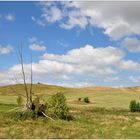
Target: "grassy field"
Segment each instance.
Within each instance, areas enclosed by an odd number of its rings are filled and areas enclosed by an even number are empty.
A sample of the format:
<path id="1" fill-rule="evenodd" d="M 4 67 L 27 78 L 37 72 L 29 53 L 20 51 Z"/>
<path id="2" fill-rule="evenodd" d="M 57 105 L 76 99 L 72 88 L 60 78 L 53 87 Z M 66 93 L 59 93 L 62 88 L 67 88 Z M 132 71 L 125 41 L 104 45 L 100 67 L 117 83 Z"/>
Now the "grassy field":
<path id="1" fill-rule="evenodd" d="M 140 138 L 140 113 L 131 113 L 129 110 L 129 104 L 132 99 L 137 99 L 135 100 L 140 101 L 140 87 L 124 88 L 116 88 L 100 87 L 78 88 L 67 88 L 55 86 L 43 85 L 33 85 L 34 95 L 39 95 L 42 99 L 46 100 L 53 94 L 57 92 L 62 91 L 65 95 L 67 99 L 67 103 L 70 108 L 70 113 L 74 116 L 74 120 L 70 121 L 59 120 L 51 121 L 44 118 L 39 118 L 34 120 L 30 119 L 25 119 L 21 120 L 21 119 L 12 118 L 12 113 L 18 113 L 14 111 L 8 111 L 17 107 L 16 102 L 17 97 L 20 93 L 20 95 L 25 96 L 23 90 L 23 85 L 14 85 L 12 86 L 6 86 L 0 87 L 0 138 Z M 88 96 L 91 102 L 88 104 L 78 101 L 79 97 L 83 98 Z"/>

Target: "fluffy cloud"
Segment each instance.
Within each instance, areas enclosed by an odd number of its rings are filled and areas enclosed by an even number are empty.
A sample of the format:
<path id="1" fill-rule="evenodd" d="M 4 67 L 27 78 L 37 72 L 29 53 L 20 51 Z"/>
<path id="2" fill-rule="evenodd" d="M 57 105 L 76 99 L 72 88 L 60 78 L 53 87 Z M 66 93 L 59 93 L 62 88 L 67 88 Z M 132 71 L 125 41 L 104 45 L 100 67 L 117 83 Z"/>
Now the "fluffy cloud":
<path id="1" fill-rule="evenodd" d="M 94 47 L 90 45 L 85 45 L 87 46 L 77 49 L 75 49 L 71 50 L 64 55 L 46 54 L 44 54 L 42 58 L 48 60 L 61 62 L 66 63 L 71 63 L 74 65 L 76 65 L 77 69 L 74 71 L 79 73 L 96 74 L 102 75 L 107 74 L 111 74 L 115 73 L 113 67 L 119 68 L 123 70 L 128 70 L 139 71 L 140 67 L 140 64 L 135 62 L 131 60 L 124 60 L 125 53 L 120 50 L 116 48 L 110 46 L 103 48 L 94 48 Z"/>
<path id="2" fill-rule="evenodd" d="M 40 41 L 39 41 L 34 37 L 29 39 L 30 45 L 29 43 L 29 48 L 34 51 L 45 51 L 46 50 L 46 46 L 42 44 L 44 43 Z"/>
<path id="3" fill-rule="evenodd" d="M 61 20 L 62 17 L 61 12 L 59 9 L 60 8 L 58 8 L 54 6 L 55 7 L 45 8 L 44 6 L 43 11 L 42 17 L 45 18 L 46 21 L 51 22 L 55 22 L 59 20 Z"/>
<path id="4" fill-rule="evenodd" d="M 44 54 L 42 58 L 46 60 L 55 61 L 57 61 L 61 63 L 67 63 L 71 64 L 74 68 L 74 73 L 92 75 L 97 74 L 102 75 L 106 75 L 115 73 L 115 71 L 109 66 L 116 64 L 120 61 L 123 56 L 123 52 L 115 48 L 108 46 L 110 47 L 102 48 L 94 48 L 90 45 L 86 45 L 85 47 L 77 49 L 70 50 L 67 54 L 63 55 L 45 54 Z"/>
<path id="5" fill-rule="evenodd" d="M 131 60 L 126 60 L 128 61 L 122 60 L 120 63 L 120 68 L 124 70 L 137 71 L 139 71 L 140 69 L 140 64 Z"/>
<path id="6" fill-rule="evenodd" d="M 114 39 L 118 39 L 124 36 L 131 34 L 139 34 L 140 29 L 139 25 L 140 21 L 138 17 L 140 13 L 138 9 L 140 8 L 139 2 L 74 2 L 74 5 L 79 8 L 83 12 L 81 13 L 85 13 L 85 15 L 90 17 L 89 21 L 91 25 L 103 28 L 105 29 L 105 31 L 104 33 L 108 35 Z"/>
<path id="7" fill-rule="evenodd" d="M 39 6 L 41 6 L 41 10 L 42 12 L 41 17 L 42 18 L 38 19 L 33 16 L 30 18 L 39 25 L 43 27 L 47 24 L 45 23 L 53 23 L 59 21 L 63 18 L 63 13 L 60 8 L 57 7 L 55 3 L 57 2 L 39 2 Z"/>
<path id="8" fill-rule="evenodd" d="M 41 60 L 38 62 L 32 64 L 33 72 L 34 77 L 35 81 L 39 80 L 41 81 L 48 78 L 49 77 L 54 80 L 59 81 L 63 81 L 68 81 L 72 79 L 77 77 L 81 77 L 81 81 L 77 82 L 83 84 L 80 84 L 84 86 L 83 82 L 84 83 L 92 83 L 87 81 L 85 82 L 85 78 L 90 78 L 92 79 L 97 78 L 101 78 L 103 82 L 119 82 L 120 79 L 116 76 L 120 71 L 135 71 L 140 72 L 140 64 L 135 62 L 131 60 L 127 60 L 127 61 L 124 59 L 125 55 L 122 51 L 117 48 L 110 46 L 103 48 L 102 47 L 96 48 L 88 44 L 81 48 L 73 49 L 62 55 L 52 54 L 47 53 L 43 55 Z M 4 79 L 6 80 L 6 78 L 11 79 L 13 82 L 12 78 L 14 74 L 18 77 L 19 81 L 22 81 L 21 68 L 20 64 L 17 64 L 8 69 L 6 72 L 1 72 L 0 78 L 1 76 L 5 77 Z M 30 69 L 31 65 L 29 64 L 24 64 L 25 72 L 28 80 L 29 78 L 30 80 Z M 31 42 L 35 40 L 35 38 L 31 38 Z M 115 77 L 114 78 L 104 78 L 109 76 L 111 77 Z M 104 79 L 108 80 L 104 81 Z"/>
<path id="9" fill-rule="evenodd" d="M 38 44 L 34 43 L 33 43 L 29 45 L 30 49 L 34 51 L 45 51 L 46 49 L 47 48 L 43 45 Z"/>
<path id="10" fill-rule="evenodd" d="M 44 54 L 43 59 L 55 60 L 59 61 L 75 63 L 85 65 L 89 65 L 94 64 L 100 66 L 104 66 L 111 65 L 120 61 L 124 55 L 124 53 L 118 49 L 113 47 L 109 46 L 105 48 L 95 48 L 92 46 L 87 44 L 83 47 L 78 49 L 73 49 L 67 52 L 67 54 L 63 55 L 46 54 Z"/>
<path id="11" fill-rule="evenodd" d="M 41 17 L 40 24 L 41 22 L 44 26 L 47 22 L 59 22 L 59 26 L 66 29 L 71 29 L 75 27 L 79 27 L 83 29 L 85 29 L 88 25 L 97 27 L 102 28 L 104 29 L 104 33 L 116 40 L 128 35 L 135 34 L 140 34 L 140 26 L 139 28 L 140 21 L 139 17 L 140 11 L 139 12 L 140 7 L 139 2 L 81 2 L 73 1 L 71 2 L 41 2 L 40 4 L 42 12 Z M 57 5 L 62 5 L 60 6 Z"/>
<path id="12" fill-rule="evenodd" d="M 4 46 L 0 45 L 0 55 L 3 54 L 7 54 L 11 52 L 12 51 L 12 47 L 10 45 L 6 46 Z"/>
<path id="13" fill-rule="evenodd" d="M 134 77 L 136 76 L 130 76 L 129 79 L 130 80 L 134 83 L 140 83 L 140 76 Z"/>
<path id="14" fill-rule="evenodd" d="M 43 80 L 48 78 L 48 76 L 52 78 L 52 79 L 61 80 L 68 80 L 69 78 L 69 74 L 70 74 L 74 73 L 74 69 L 72 65 L 68 64 L 61 63 L 56 61 L 42 60 L 41 59 L 38 63 L 34 63 L 32 64 L 33 72 L 33 76 L 35 81 L 38 80 Z M 0 79 L 4 79 L 0 81 L 0 84 L 17 83 L 23 83 L 22 75 L 21 70 L 21 65 L 19 64 L 15 65 L 14 65 L 6 71 L 1 71 L 0 75 Z M 31 64 L 24 64 L 24 68 L 26 76 L 27 82 L 30 82 L 30 72 Z"/>
<path id="15" fill-rule="evenodd" d="M 134 53 L 140 52 L 140 40 L 139 40 L 136 38 L 125 38 L 122 43 L 122 46 L 126 48 L 131 52 L 136 52 Z"/>
<path id="16" fill-rule="evenodd" d="M 77 26 L 83 29 L 85 29 L 85 27 L 86 27 L 88 23 L 88 18 L 87 20 L 86 16 L 82 15 L 82 13 L 78 11 L 71 11 L 70 13 L 69 11 L 68 18 L 68 19 L 66 23 L 64 23 L 60 24 L 60 27 L 67 29 L 71 29 Z"/>

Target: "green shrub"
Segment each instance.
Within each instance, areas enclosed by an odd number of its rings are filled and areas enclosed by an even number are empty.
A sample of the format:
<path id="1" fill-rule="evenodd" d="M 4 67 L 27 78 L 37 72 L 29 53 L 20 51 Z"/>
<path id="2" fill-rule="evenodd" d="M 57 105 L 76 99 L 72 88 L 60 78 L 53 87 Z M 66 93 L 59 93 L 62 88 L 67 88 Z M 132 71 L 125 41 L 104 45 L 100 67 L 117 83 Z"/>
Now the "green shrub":
<path id="1" fill-rule="evenodd" d="M 90 102 L 88 97 L 86 97 L 82 100 L 86 103 L 89 103 Z"/>
<path id="2" fill-rule="evenodd" d="M 132 100 L 130 103 L 130 111 L 133 112 L 140 112 L 140 103 L 138 102 L 135 101 L 137 100 Z"/>
<path id="3" fill-rule="evenodd" d="M 18 106 L 22 106 L 24 101 L 23 102 L 23 98 L 20 96 L 18 96 L 17 101 Z"/>
<path id="4" fill-rule="evenodd" d="M 66 104 L 66 99 L 63 93 L 60 92 L 56 93 L 54 96 L 53 94 L 50 100 L 49 105 L 47 109 L 47 114 L 52 117 L 55 118 L 63 119 L 67 119 L 67 118 L 69 114 L 69 110 Z"/>
<path id="5" fill-rule="evenodd" d="M 81 101 L 81 98 L 79 96 L 78 101 Z"/>

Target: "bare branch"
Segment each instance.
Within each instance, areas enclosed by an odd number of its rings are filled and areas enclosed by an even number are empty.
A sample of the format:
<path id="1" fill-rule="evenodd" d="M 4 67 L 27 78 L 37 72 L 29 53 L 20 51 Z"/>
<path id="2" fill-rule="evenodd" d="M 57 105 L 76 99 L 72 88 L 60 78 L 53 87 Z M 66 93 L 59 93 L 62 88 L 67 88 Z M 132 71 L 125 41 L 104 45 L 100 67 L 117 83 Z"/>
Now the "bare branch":
<path id="1" fill-rule="evenodd" d="M 30 81 L 31 79 L 30 83 L 31 81 L 30 86 L 30 92 L 29 97 L 30 95 L 30 100 L 32 103 L 32 93 L 33 81 L 33 77 L 32 64 L 32 54 L 31 57 L 31 75 L 30 79 L 31 77 Z"/>
<path id="2" fill-rule="evenodd" d="M 45 114 L 46 113 L 42 112 L 43 115 L 51 120 L 53 120 L 53 121 L 55 120 Z"/>
<path id="3" fill-rule="evenodd" d="M 29 100 L 28 87 L 27 89 L 26 78 L 24 69 L 23 58 L 22 46 L 22 42 L 21 45 L 19 49 L 19 53 L 17 54 L 19 54 L 20 62 L 22 70 L 23 81 L 24 83 L 24 88 L 26 93 L 27 99 L 27 104 Z"/>

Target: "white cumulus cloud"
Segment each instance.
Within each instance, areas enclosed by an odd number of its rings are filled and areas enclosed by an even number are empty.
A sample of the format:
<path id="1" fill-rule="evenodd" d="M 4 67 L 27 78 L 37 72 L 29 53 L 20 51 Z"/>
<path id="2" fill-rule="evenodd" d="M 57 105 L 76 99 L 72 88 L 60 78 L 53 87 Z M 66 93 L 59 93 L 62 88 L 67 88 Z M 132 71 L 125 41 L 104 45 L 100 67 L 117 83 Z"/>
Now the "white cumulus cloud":
<path id="1" fill-rule="evenodd" d="M 42 41 L 38 41 L 35 37 L 31 38 L 29 40 L 30 45 L 29 43 L 29 48 L 34 51 L 45 51 L 46 50 L 46 46 L 44 45 Z"/>
<path id="2" fill-rule="evenodd" d="M 12 47 L 10 45 L 4 46 L 0 45 L 0 55 L 3 54 L 7 54 L 11 52 L 12 51 Z"/>
<path id="3" fill-rule="evenodd" d="M 140 13 L 139 8 L 140 10 L 140 6 L 139 2 L 128 2 L 130 1 L 124 2 L 113 2 L 109 1 L 104 2 L 84 1 L 78 2 L 80 1 L 74 1 L 68 2 L 64 1 L 66 2 L 42 2 L 40 3 L 41 11 L 42 11 L 41 18 L 39 21 L 44 25 L 48 22 L 55 23 L 53 22 L 58 22 L 60 27 L 67 29 L 71 29 L 77 27 L 81 27 L 79 28 L 84 29 L 89 25 L 93 27 L 103 28 L 104 29 L 104 33 L 110 37 L 115 40 L 117 40 L 125 36 L 135 34 L 140 34 L 140 28 L 139 23 L 140 25 L 140 19 L 139 17 Z M 62 6 L 57 6 L 60 5 Z"/>
<path id="4" fill-rule="evenodd" d="M 129 50 L 130 52 L 134 52 L 135 53 L 140 52 L 140 40 L 136 39 L 138 38 L 132 38 L 128 37 L 124 39 L 122 43 L 122 46 Z"/>
<path id="5" fill-rule="evenodd" d="M 60 83 L 60 81 L 70 81 L 65 83 L 68 84 L 71 80 L 76 78 L 77 77 L 81 77 L 81 82 L 79 78 L 78 79 L 78 83 L 81 83 L 84 87 L 84 84 L 89 83 L 93 83 L 89 81 L 85 81 L 85 79 L 89 78 L 94 79 L 94 78 L 102 80 L 102 82 L 118 82 L 122 80 L 116 75 L 120 72 L 125 71 L 129 71 L 140 72 L 140 64 L 131 60 L 125 60 L 125 53 L 119 49 L 111 46 L 104 47 L 100 47 L 96 48 L 91 45 L 88 44 L 83 47 L 75 49 L 70 50 L 65 54 L 60 55 L 58 54 L 53 54 L 45 53 L 39 61 L 32 64 L 33 72 L 34 77 L 35 81 L 41 81 L 50 78 L 57 82 L 54 84 Z M 22 81 L 21 70 L 21 66 L 20 64 L 16 64 L 9 68 L 7 71 L 1 72 L 0 78 L 6 77 L 2 81 L 1 79 L 0 83 L 4 83 L 4 80 L 7 84 L 8 79 L 10 79 L 9 83 L 10 82 L 13 81 L 12 78 L 14 74 L 18 77 L 19 81 Z M 30 79 L 30 69 L 31 65 L 29 64 L 24 64 L 25 72 L 27 76 L 28 79 Z M 37 38 L 32 38 L 31 37 L 30 42 L 34 42 Z M 71 83 L 73 83 L 72 80 Z M 109 77 L 111 78 L 106 78 Z"/>
<path id="6" fill-rule="evenodd" d="M 140 76 L 130 76 L 129 79 L 130 80 L 134 83 L 140 83 Z"/>

